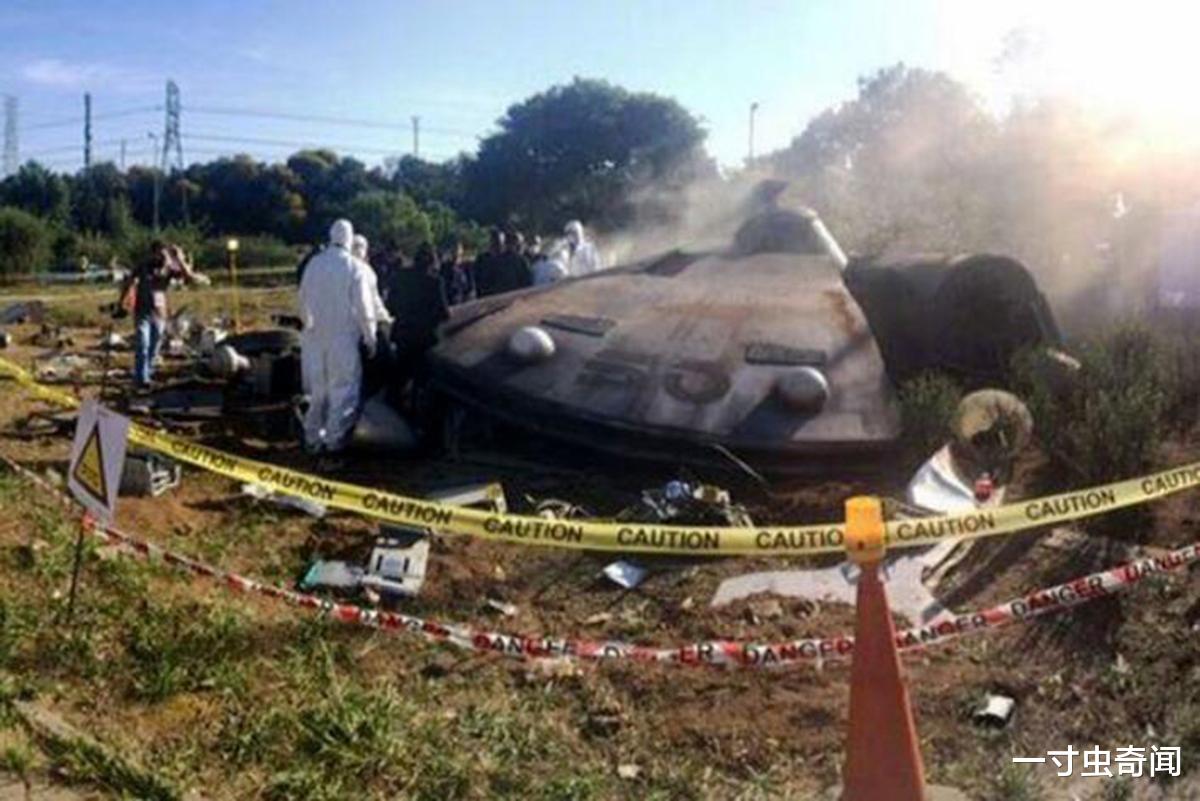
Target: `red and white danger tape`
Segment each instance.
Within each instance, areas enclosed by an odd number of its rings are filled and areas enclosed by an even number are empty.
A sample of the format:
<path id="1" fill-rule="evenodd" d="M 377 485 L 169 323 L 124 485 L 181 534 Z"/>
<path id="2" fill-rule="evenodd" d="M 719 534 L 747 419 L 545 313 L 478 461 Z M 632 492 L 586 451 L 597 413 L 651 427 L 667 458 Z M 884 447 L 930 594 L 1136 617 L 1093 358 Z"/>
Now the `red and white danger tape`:
<path id="1" fill-rule="evenodd" d="M 269 584 L 215 567 L 94 521 L 88 527 L 98 537 L 148 558 L 157 558 L 188 573 L 215 580 L 230 590 L 269 597 L 298 607 L 315 610 L 341 622 L 392 631 L 406 631 L 436 642 L 445 642 L 464 649 L 521 658 L 566 658 L 582 660 L 614 660 L 731 667 L 774 667 L 848 657 L 854 650 L 854 637 L 847 635 L 772 643 L 749 643 L 720 640 L 694 643 L 673 647 L 644 646 L 625 642 L 541 637 L 502 633 L 454 623 L 442 623 L 400 613 L 364 608 Z M 962 635 L 990 629 L 1061 611 L 1120 592 L 1148 577 L 1183 568 L 1200 560 L 1200 541 L 1160 556 L 1142 559 L 1036 591 L 983 610 L 949 617 L 927 625 L 903 630 L 896 635 L 898 649 L 910 650 L 944 642 Z M 53 491 L 67 506 L 71 502 L 36 475 L 0 455 L 8 467 Z"/>

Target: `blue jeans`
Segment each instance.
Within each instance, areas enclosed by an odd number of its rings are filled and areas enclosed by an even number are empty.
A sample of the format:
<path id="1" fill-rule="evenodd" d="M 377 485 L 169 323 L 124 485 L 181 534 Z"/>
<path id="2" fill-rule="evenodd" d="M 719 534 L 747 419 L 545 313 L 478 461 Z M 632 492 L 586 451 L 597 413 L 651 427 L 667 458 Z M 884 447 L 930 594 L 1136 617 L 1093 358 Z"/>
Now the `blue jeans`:
<path id="1" fill-rule="evenodd" d="M 163 331 L 163 321 L 155 315 L 137 318 L 135 325 L 135 382 L 140 386 L 147 386 L 150 382 L 153 362 L 157 354 Z"/>

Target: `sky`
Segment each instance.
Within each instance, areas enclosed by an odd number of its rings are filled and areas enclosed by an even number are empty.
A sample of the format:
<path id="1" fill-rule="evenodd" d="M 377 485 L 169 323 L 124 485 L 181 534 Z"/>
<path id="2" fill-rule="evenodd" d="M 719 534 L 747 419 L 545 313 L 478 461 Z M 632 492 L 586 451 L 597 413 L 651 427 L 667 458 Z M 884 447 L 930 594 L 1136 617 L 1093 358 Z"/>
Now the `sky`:
<path id="1" fill-rule="evenodd" d="M 602 78 L 627 88 L 672 96 L 700 118 L 708 133 L 707 148 L 724 166 L 738 166 L 748 154 L 750 104 L 757 103 L 754 147 L 759 154 L 788 145 L 816 112 L 854 97 L 858 77 L 898 62 L 947 71 L 970 85 L 988 107 L 999 111 L 1017 94 L 1060 91 L 1149 114 L 1200 118 L 1200 111 L 1179 99 L 1200 69 L 1200 49 L 1189 42 L 1200 12 L 1146 0 L 1133 7 L 1078 2 L 893 0 L 728 1 L 586 0 L 543 2 L 384 0 L 194 0 L 184 3 L 143 0 L 3 0 L 0 11 L 0 92 L 18 97 L 20 154 L 69 171 L 82 165 L 82 94 L 93 94 L 95 159 L 118 161 L 123 139 L 128 163 L 147 163 L 163 130 L 164 84 L 169 77 L 181 87 L 183 152 L 187 162 L 240 152 L 275 161 L 304 145 L 327 145 L 372 164 L 413 150 L 411 117 L 420 116 L 420 155 L 437 160 L 472 151 L 510 104 L 575 76 Z"/>

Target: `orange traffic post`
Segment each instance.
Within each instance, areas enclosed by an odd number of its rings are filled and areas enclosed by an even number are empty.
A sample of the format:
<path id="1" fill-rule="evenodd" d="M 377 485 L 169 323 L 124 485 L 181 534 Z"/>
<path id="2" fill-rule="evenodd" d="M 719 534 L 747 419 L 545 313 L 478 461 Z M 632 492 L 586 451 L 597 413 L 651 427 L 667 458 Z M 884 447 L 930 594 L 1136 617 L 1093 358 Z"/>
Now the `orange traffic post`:
<path id="1" fill-rule="evenodd" d="M 848 740 L 843 778 L 843 801 L 923 801 L 926 793 L 923 765 L 908 693 L 902 675 L 893 622 L 878 570 L 886 545 L 882 506 L 877 497 L 853 497 L 846 501 L 846 544 L 849 557 L 862 568 L 857 588 L 855 641 L 852 661 Z"/>

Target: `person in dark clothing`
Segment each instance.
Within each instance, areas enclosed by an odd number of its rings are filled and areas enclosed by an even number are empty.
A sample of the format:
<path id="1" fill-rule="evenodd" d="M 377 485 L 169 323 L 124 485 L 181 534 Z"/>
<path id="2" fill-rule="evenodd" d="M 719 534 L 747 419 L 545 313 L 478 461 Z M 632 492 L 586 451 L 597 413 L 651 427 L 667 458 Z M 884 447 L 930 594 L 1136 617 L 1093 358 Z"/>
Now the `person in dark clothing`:
<path id="1" fill-rule="evenodd" d="M 505 291 L 502 287 L 501 274 L 501 263 L 504 257 L 505 243 L 505 235 L 500 229 L 492 229 L 489 236 L 489 249 L 478 256 L 475 261 L 472 270 L 475 284 L 477 297 L 481 298 Z"/>
<path id="2" fill-rule="evenodd" d="M 298 286 L 302 280 L 304 273 L 309 263 L 324 247 L 323 243 L 316 243 L 311 246 L 298 264 L 296 270 L 296 280 Z"/>
<path id="3" fill-rule="evenodd" d="M 512 291 L 532 286 L 532 275 L 530 263 L 525 253 L 525 243 L 523 235 L 514 229 L 507 233 L 505 239 L 505 251 L 501 261 L 502 291 Z"/>
<path id="4" fill-rule="evenodd" d="M 455 237 L 445 242 L 442 251 L 440 277 L 447 304 L 452 306 L 474 300 L 476 296 L 476 287 L 470 264 L 465 261 L 462 242 Z"/>
<path id="5" fill-rule="evenodd" d="M 523 237 L 517 232 L 504 233 L 494 230 L 490 250 L 476 261 L 475 278 L 479 297 L 509 292 L 530 286 L 533 282 L 529 264 L 523 253 Z"/>
<path id="6" fill-rule="evenodd" d="M 396 381 L 392 387 L 400 392 L 409 380 L 422 377 L 425 352 L 437 342 L 437 327 L 450 316 L 441 283 L 438 260 L 432 244 L 426 242 L 419 247 L 410 267 L 394 270 L 389 277 L 389 287 L 386 304 L 393 317 L 392 336 L 394 345 L 393 356 L 396 366 Z"/>

